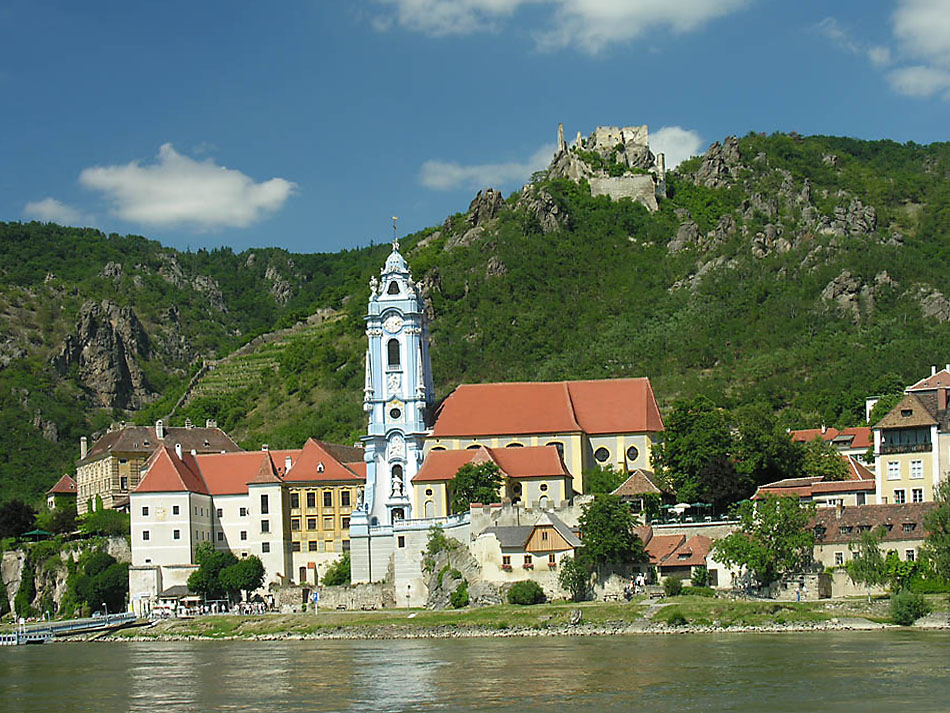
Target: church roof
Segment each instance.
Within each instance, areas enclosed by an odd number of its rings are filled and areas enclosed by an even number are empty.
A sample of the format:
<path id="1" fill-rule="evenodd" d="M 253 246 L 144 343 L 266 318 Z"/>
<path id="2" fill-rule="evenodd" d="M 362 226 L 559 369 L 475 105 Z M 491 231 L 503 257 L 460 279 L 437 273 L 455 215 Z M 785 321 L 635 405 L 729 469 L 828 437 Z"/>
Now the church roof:
<path id="1" fill-rule="evenodd" d="M 535 382 L 464 384 L 455 389 L 438 409 L 432 437 L 473 437 L 477 436 L 584 432 L 590 434 L 657 432 L 665 428 L 648 378 L 587 381 Z"/>
<path id="2" fill-rule="evenodd" d="M 329 444 L 309 438 L 288 473 L 284 475 L 285 481 L 299 482 L 322 481 L 362 481 L 366 476 L 361 477 L 339 460 L 334 453 L 345 453 L 351 460 L 356 451 L 362 456 L 362 449 Z"/>
<path id="3" fill-rule="evenodd" d="M 459 468 L 469 463 L 478 464 L 485 462 L 494 462 L 505 477 L 514 478 L 547 477 L 570 477 L 555 446 L 537 446 L 539 447 L 495 448 L 480 447 L 476 449 L 454 450 L 432 450 L 428 453 L 422 466 L 412 480 L 414 482 L 433 482 L 453 480 Z"/>

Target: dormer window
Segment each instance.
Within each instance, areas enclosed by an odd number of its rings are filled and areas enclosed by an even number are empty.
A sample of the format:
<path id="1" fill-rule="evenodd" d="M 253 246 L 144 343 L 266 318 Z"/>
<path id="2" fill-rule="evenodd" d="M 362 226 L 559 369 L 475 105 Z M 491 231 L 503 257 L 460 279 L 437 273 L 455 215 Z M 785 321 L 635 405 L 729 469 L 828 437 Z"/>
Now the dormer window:
<path id="1" fill-rule="evenodd" d="M 913 413 L 912 409 L 902 409 L 901 412 L 901 416 L 905 418 L 912 417 Z"/>
<path id="2" fill-rule="evenodd" d="M 387 290 L 387 294 L 392 295 L 397 295 L 400 293 L 400 289 L 398 283 L 394 280 L 389 283 Z"/>
<path id="3" fill-rule="evenodd" d="M 325 469 L 323 462 L 319 462 L 317 465 L 317 472 L 319 473 L 323 473 Z"/>

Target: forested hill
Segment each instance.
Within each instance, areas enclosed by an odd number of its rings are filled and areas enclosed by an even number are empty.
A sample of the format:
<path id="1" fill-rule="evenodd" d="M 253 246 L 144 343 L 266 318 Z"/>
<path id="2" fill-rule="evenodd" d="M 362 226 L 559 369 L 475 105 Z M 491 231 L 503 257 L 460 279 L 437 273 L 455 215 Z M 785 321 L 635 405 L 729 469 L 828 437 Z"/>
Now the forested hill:
<path id="1" fill-rule="evenodd" d="M 526 189 L 505 199 L 486 190 L 464 211 L 401 242 L 431 308 L 434 372 L 440 397 L 462 381 L 650 376 L 662 408 L 677 398 L 704 394 L 726 409 L 760 408 L 792 427 L 859 424 L 866 394 L 894 391 L 950 359 L 950 181 L 950 144 L 919 145 L 840 138 L 752 134 L 718 143 L 668 176 L 666 197 L 655 214 L 628 200 L 592 199 L 588 185 L 541 172 Z M 0 223 L 0 499 L 37 496 L 73 466 L 80 434 L 101 433 L 113 420 L 214 419 L 246 446 L 298 446 L 307 435 L 350 442 L 362 432 L 363 322 L 369 280 L 386 258 L 388 244 L 333 254 L 293 254 L 276 249 L 179 252 L 143 238 L 52 225 Z"/>

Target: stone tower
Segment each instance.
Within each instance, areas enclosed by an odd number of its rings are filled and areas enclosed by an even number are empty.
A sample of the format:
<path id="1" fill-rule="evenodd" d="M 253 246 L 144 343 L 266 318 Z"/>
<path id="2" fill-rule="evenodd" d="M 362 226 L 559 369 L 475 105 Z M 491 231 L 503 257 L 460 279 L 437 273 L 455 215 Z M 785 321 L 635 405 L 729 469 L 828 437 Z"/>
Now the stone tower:
<path id="1" fill-rule="evenodd" d="M 411 481 L 422 463 L 428 416 L 433 397 L 433 389 L 428 341 L 428 330 L 424 315 L 424 304 L 399 248 L 398 240 L 393 242 L 393 249 L 381 271 L 379 280 L 373 277 L 366 321 L 368 344 L 365 368 L 364 409 L 368 414 L 368 431 L 364 439 L 364 458 L 367 468 L 363 501 L 351 519 L 351 535 L 366 526 L 389 526 L 396 520 L 412 518 Z"/>

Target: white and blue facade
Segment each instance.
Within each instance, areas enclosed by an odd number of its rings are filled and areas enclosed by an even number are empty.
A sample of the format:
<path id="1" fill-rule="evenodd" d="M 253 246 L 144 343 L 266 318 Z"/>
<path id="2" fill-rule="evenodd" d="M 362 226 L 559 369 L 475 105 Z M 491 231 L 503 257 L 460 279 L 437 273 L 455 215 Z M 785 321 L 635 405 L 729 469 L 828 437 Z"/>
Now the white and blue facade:
<path id="1" fill-rule="evenodd" d="M 428 432 L 427 420 L 432 406 L 433 390 L 427 328 L 423 302 L 396 241 L 378 279 L 373 278 L 366 320 L 368 343 L 364 395 L 364 409 L 368 415 L 368 432 L 363 438 L 366 482 L 362 505 L 351 517 L 350 535 L 359 534 L 367 527 L 391 526 L 394 522 L 413 518 L 411 480 L 422 464 L 424 443 Z"/>

